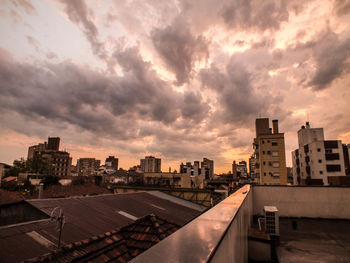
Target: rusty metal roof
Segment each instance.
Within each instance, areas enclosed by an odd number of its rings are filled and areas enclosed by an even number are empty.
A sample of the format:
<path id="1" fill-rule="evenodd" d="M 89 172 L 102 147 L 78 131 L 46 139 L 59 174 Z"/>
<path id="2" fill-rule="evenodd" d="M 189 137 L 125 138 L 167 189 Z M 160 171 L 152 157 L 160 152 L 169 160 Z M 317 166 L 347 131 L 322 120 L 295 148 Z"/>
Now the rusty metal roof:
<path id="1" fill-rule="evenodd" d="M 153 214 L 141 218 L 119 230 L 112 230 L 101 235 L 93 237 L 67 245 L 51 253 L 28 260 L 24 261 L 27 262 L 97 262 L 126 262 L 140 254 L 180 228 L 180 226 L 163 218 L 158 217 Z"/>
<path id="2" fill-rule="evenodd" d="M 203 208 L 197 207 L 193 207 L 189 201 L 187 206 L 186 201 L 176 202 L 180 200 L 174 197 L 166 199 L 156 195 L 146 192 L 138 192 L 113 195 L 114 194 L 85 197 L 72 197 L 68 198 L 31 200 L 26 201 L 49 215 L 55 207 L 61 207 L 65 218 L 65 223 L 62 234 L 62 246 L 105 233 L 113 229 L 119 229 L 129 224 L 134 223 L 136 218 L 141 218 L 153 213 L 158 217 L 171 221 L 180 226 L 184 225 L 202 212 Z M 9 226 L 0 227 L 0 258 L 6 262 L 16 262 L 35 257 L 53 251 L 57 243 L 58 234 L 55 222 L 48 220 L 42 220 Z M 32 235 L 27 234 L 33 232 Z"/>

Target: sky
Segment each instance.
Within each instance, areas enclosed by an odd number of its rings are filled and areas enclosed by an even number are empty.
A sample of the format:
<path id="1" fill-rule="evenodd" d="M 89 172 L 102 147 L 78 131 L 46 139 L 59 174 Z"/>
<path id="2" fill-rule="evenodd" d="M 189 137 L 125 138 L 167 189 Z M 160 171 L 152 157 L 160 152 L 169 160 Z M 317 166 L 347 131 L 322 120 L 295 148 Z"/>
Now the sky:
<path id="1" fill-rule="evenodd" d="M 285 133 L 287 165 L 291 165 L 291 151 L 297 148 L 297 131 L 306 121 L 310 121 L 312 127 L 324 127 L 325 139 L 338 139 L 350 144 L 350 1 L 342 0 L 329 1 L 211 0 L 194 1 L 184 0 L 168 1 L 146 0 L 85 1 L 75 0 L 0 0 L 0 162 L 11 163 L 16 159 L 27 156 L 28 146 L 47 140 L 48 136 L 61 137 L 61 148 L 70 151 L 74 164 L 77 158 L 94 157 L 103 161 L 110 155 L 118 155 L 120 166 L 126 169 L 137 164 L 146 154 L 162 158 L 162 170 L 178 169 L 180 162 L 200 160 L 204 157 L 214 160 L 215 173 L 229 172 L 233 160 L 247 160 L 253 151 L 252 144 L 255 133 L 255 119 L 261 117 L 279 120 L 279 131 Z"/>

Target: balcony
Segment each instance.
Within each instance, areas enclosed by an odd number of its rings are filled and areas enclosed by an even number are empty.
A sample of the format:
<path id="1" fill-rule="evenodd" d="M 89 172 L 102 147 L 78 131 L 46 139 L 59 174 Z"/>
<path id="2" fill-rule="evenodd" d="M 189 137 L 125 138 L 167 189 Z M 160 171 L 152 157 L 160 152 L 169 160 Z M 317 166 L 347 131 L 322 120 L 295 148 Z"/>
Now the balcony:
<path id="1" fill-rule="evenodd" d="M 325 156 L 326 160 L 339 160 L 340 158 L 339 153 L 326 153 Z"/>
<path id="2" fill-rule="evenodd" d="M 135 258 L 130 262 L 150 262 L 154 263 L 161 262 L 247 262 L 253 250 L 249 250 L 248 232 L 254 224 L 253 216 L 262 216 L 263 206 L 277 206 L 280 219 L 280 244 L 276 249 L 277 262 L 317 262 L 322 257 L 323 262 L 350 262 L 350 256 L 346 248 L 350 246 L 348 238 L 350 231 L 349 224 L 342 219 L 350 219 L 350 187 L 325 187 L 273 186 L 254 186 L 246 185 L 236 192 L 189 223 L 176 232 Z M 304 240 L 299 240 L 301 235 Z"/>
<path id="3" fill-rule="evenodd" d="M 306 171 L 308 175 L 311 175 L 311 169 L 309 165 L 306 166 Z"/>
<path id="4" fill-rule="evenodd" d="M 328 141 L 324 141 L 324 148 L 329 149 L 334 149 L 338 148 L 338 141 L 334 140 L 326 140 Z"/>

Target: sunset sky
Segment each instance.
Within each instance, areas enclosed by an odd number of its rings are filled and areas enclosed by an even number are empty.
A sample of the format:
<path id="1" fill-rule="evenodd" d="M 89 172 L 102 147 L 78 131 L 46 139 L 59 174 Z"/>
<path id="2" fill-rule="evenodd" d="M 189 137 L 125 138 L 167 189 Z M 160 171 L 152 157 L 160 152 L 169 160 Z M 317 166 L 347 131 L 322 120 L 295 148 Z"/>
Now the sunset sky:
<path id="1" fill-rule="evenodd" d="M 27 156 L 28 146 L 43 142 L 49 136 L 61 136 L 61 148 L 70 152 L 74 162 L 81 157 L 94 157 L 103 161 L 109 155 L 118 155 L 120 166 L 126 169 L 139 163 L 139 159 L 150 154 L 162 158 L 162 170 L 177 169 L 181 162 L 199 160 L 205 157 L 214 160 L 216 174 L 229 171 L 233 160 L 247 160 L 253 151 L 252 142 L 255 135 L 255 118 L 262 117 L 279 120 L 281 132 L 285 132 L 287 165 L 291 165 L 291 151 L 297 147 L 297 131 L 308 119 L 313 127 L 324 127 L 326 139 L 340 139 L 350 144 L 350 1 L 314 1 L 300 0 L 292 1 L 208 0 L 194 1 L 184 0 L 170 1 L 148 0 L 83 1 L 63 0 L 52 1 L 0 0 L 0 162 L 12 163 L 14 159 Z"/>

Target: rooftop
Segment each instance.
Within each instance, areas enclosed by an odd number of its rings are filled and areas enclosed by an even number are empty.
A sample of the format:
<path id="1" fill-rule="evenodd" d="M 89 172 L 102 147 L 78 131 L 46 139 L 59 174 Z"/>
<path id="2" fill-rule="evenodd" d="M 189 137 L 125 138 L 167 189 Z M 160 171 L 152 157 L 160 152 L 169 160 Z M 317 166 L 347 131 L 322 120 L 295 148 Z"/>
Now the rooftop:
<path id="1" fill-rule="evenodd" d="M 84 262 L 107 262 L 111 261 L 116 262 L 126 262 L 143 252 L 180 228 L 180 226 L 163 218 L 158 217 L 151 213 L 150 215 L 143 217 L 128 225 L 118 230 L 112 230 L 102 235 L 96 236 L 77 242 L 65 246 L 60 249 L 45 255 L 24 261 L 27 262 Z"/>
<path id="2" fill-rule="evenodd" d="M 159 192 L 154 191 L 152 192 L 142 192 L 112 195 L 114 194 L 84 197 L 77 197 L 50 199 L 39 199 L 25 201 L 48 215 L 49 215 L 55 207 L 61 207 L 65 218 L 65 222 L 62 234 L 62 244 L 63 246 L 111 231 L 113 229 L 119 229 L 133 223 L 138 219 L 153 214 L 160 218 L 170 221 L 179 226 L 182 226 L 200 214 L 206 208 Z M 57 223 L 48 219 L 43 219 L 34 221 L 20 223 L 0 227 L 0 257 L 6 262 L 16 262 L 35 257 L 50 252 L 56 249 L 58 238 Z M 18 203 L 13 205 L 14 212 Z"/>
<path id="3" fill-rule="evenodd" d="M 350 221 L 348 220 L 307 219 L 286 219 L 284 218 L 280 220 L 280 230 L 281 232 L 280 243 L 276 250 L 279 263 L 320 262 L 326 263 L 341 262 L 350 262 Z M 297 223 L 296 229 L 293 228 L 293 221 Z"/>

